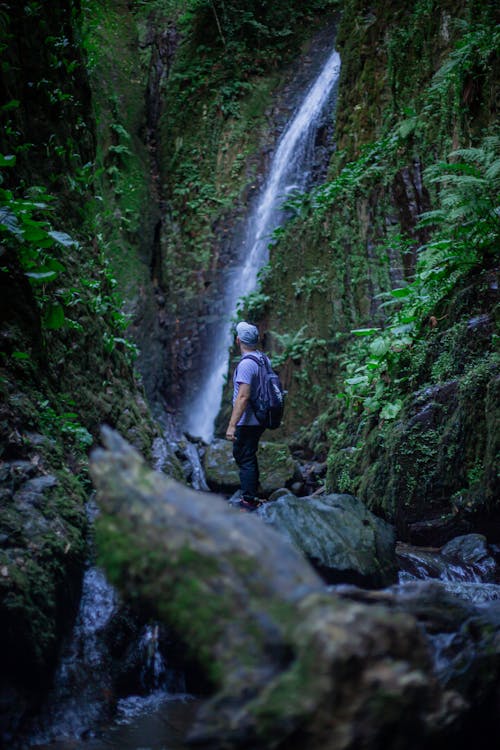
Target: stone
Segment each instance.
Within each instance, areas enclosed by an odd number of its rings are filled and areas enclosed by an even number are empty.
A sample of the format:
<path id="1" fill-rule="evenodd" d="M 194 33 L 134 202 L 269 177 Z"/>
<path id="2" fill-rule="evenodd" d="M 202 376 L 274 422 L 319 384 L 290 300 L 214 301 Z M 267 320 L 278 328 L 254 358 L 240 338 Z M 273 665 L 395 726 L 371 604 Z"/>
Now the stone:
<path id="1" fill-rule="evenodd" d="M 291 494 L 290 490 L 286 488 L 280 488 L 276 490 L 269 496 L 269 502 L 273 502 L 284 496 Z"/>
<path id="2" fill-rule="evenodd" d="M 284 444 L 261 441 L 259 445 L 258 457 L 260 472 L 260 483 L 262 492 L 266 497 L 278 489 L 291 484 L 300 476 L 298 466 L 292 457 L 288 446 Z M 204 458 L 204 469 L 208 486 L 213 490 L 228 493 L 234 493 L 240 485 L 238 468 L 232 454 L 233 444 L 229 441 L 216 439 L 207 447 Z"/>
<path id="3" fill-rule="evenodd" d="M 229 493 L 233 493 L 240 487 L 238 468 L 232 456 L 232 442 L 218 439 L 212 442 L 206 449 L 203 462 L 206 481 L 210 488 L 216 491 L 223 491 Z"/>
<path id="4" fill-rule="evenodd" d="M 466 570 L 470 570 L 472 575 L 478 579 L 488 582 L 494 582 L 496 579 L 496 563 L 489 550 L 486 538 L 480 534 L 467 534 L 455 538 L 442 547 L 441 554 L 445 559 L 462 565 Z"/>
<path id="5" fill-rule="evenodd" d="M 282 496 L 273 503 L 266 504 L 259 512 L 262 518 L 275 529 L 287 535 L 291 540 L 314 564 L 330 584 L 342 582 L 375 587 L 383 587 L 395 582 L 397 573 L 397 562 L 395 552 L 395 532 L 393 527 L 369 511 L 362 502 L 352 496 L 336 494 L 298 498 L 290 493 Z"/>

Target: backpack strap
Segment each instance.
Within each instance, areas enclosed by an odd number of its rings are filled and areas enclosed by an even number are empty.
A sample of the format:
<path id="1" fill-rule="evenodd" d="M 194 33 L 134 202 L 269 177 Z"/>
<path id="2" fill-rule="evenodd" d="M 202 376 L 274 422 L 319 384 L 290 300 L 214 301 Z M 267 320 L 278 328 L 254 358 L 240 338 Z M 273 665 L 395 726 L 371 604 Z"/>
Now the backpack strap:
<path id="1" fill-rule="evenodd" d="M 240 361 L 246 358 L 251 360 L 255 362 L 260 366 L 264 365 L 264 357 L 260 358 L 256 356 L 249 353 L 246 353 L 248 354 L 244 354 L 241 358 Z"/>

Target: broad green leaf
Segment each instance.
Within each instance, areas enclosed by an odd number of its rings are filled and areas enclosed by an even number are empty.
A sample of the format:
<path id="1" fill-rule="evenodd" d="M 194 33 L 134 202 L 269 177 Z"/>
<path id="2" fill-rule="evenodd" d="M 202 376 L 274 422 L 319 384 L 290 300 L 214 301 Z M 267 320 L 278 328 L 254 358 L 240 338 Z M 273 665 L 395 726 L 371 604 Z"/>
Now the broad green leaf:
<path id="1" fill-rule="evenodd" d="M 349 385 L 357 385 L 362 384 L 367 385 L 368 383 L 368 377 L 365 375 L 359 375 L 352 378 L 349 378 L 344 381 Z"/>
<path id="2" fill-rule="evenodd" d="M 357 336 L 367 336 L 372 335 L 380 330 L 380 328 L 363 328 L 359 329 L 354 329 L 350 332 Z"/>
<path id="3" fill-rule="evenodd" d="M 14 155 L 6 155 L 0 154 L 0 167 L 11 167 L 15 165 L 16 161 L 16 156 Z"/>
<path id="4" fill-rule="evenodd" d="M 54 258 L 50 258 L 46 260 L 45 266 L 47 270 L 56 271 L 60 273 L 65 271 L 66 270 L 63 264 L 58 261 L 58 260 Z"/>
<path id="5" fill-rule="evenodd" d="M 40 226 L 35 224 L 26 226 L 26 221 L 23 227 L 23 236 L 26 241 L 34 244 L 48 239 L 48 235 L 47 231 Z"/>
<path id="6" fill-rule="evenodd" d="M 0 207 L 0 228 L 4 228 L 8 231 L 17 236 L 19 236 L 22 234 L 17 217 L 9 208 L 4 206 L 5 207 Z"/>
<path id="7" fill-rule="evenodd" d="M 28 353 L 19 351 L 13 351 L 12 354 L 13 359 L 26 360 L 30 359 L 30 355 Z"/>
<path id="8" fill-rule="evenodd" d="M 390 344 L 388 340 L 381 337 L 377 337 L 370 345 L 370 350 L 371 354 L 377 357 L 382 357 L 388 352 L 390 348 Z"/>
<path id="9" fill-rule="evenodd" d="M 14 99 L 12 99 L 0 108 L 0 111 L 5 112 L 18 108 L 20 104 L 20 100 Z"/>
<path id="10" fill-rule="evenodd" d="M 411 285 L 406 287 L 392 289 L 390 293 L 393 297 L 400 298 L 406 297 L 410 295 L 412 293 L 412 289 Z"/>
<path id="11" fill-rule="evenodd" d="M 57 242 L 65 247 L 78 247 L 78 242 L 74 240 L 71 236 L 66 233 L 57 231 L 48 232 L 49 236 Z"/>
<path id="12" fill-rule="evenodd" d="M 46 270 L 48 271 L 29 272 L 25 272 L 25 275 L 29 278 L 34 282 L 46 282 L 54 280 L 58 276 L 58 272 L 53 270 Z"/>
<path id="13" fill-rule="evenodd" d="M 380 413 L 380 416 L 382 419 L 389 420 L 395 419 L 399 413 L 402 407 L 402 400 L 397 401 L 392 403 L 385 404 Z"/>
<path id="14" fill-rule="evenodd" d="M 53 330 L 61 328 L 65 325 L 65 318 L 64 311 L 61 305 L 57 303 L 50 306 L 45 313 L 43 321 L 43 326 L 48 329 L 52 329 Z"/>

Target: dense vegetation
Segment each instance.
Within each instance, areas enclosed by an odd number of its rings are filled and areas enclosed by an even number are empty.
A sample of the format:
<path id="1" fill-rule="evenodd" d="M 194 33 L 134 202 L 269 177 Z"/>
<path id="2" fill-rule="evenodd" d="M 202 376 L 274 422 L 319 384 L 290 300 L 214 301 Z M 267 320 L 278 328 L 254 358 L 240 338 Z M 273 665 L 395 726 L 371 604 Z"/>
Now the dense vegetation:
<path id="1" fill-rule="evenodd" d="M 422 0 L 410 9 L 394 9 L 381 3 L 376 13 L 367 15 L 362 3 L 349 3 L 338 34 L 344 65 L 338 108 L 337 135 L 339 146 L 327 183 L 291 204 L 298 216 L 279 234 L 271 258 L 271 271 L 262 287 L 260 301 L 267 301 L 266 320 L 287 370 L 292 398 L 291 429 L 303 425 L 311 411 L 320 415 L 295 441 L 309 440 L 314 448 L 328 452 L 328 487 L 354 492 L 392 519 L 398 518 L 403 534 L 407 520 L 495 508 L 495 461 L 495 340 L 493 317 L 499 238 L 498 214 L 500 143 L 494 116 L 495 78 L 498 73 L 499 30 L 493 23 L 493 5 L 473 2 L 451 7 Z M 378 56 L 359 56 L 363 44 L 378 47 Z"/>
<path id="2" fill-rule="evenodd" d="M 8 679 L 24 691 L 34 665 L 41 684 L 47 677 L 67 615 L 65 603 L 75 600 L 85 555 L 87 455 L 103 421 L 114 426 L 148 456 L 158 429 L 143 398 L 141 377 L 151 403 L 176 404 L 197 366 L 201 339 L 220 294 L 232 241 L 288 113 L 283 94 L 295 62 L 318 30 L 328 31 L 339 7 L 342 13 L 336 40 L 343 66 L 335 124 L 336 149 L 324 184 L 290 202 L 291 220 L 277 232 L 259 289 L 244 301 L 242 313 L 260 323 L 290 393 L 284 434 L 294 448 L 328 463 L 327 488 L 354 493 L 398 526 L 399 535 L 415 538 L 414 523 L 430 519 L 438 528 L 436 543 L 460 529 L 480 528 L 498 515 L 498 389 L 495 322 L 498 286 L 500 139 L 495 119 L 500 39 L 493 2 L 419 0 L 415 3 L 358 0 L 268 3 L 218 0 L 68 0 L 55 4 L 29 1 L 0 3 L 0 44 L 2 50 L 0 176 L 0 250 L 2 485 L 0 573 L 2 654 Z M 170 469 L 180 475 L 179 461 L 172 455 Z"/>
<path id="3" fill-rule="evenodd" d="M 94 126 L 88 110 L 90 96 L 78 33 L 78 4 L 67 1 L 49 9 L 39 2 L 3 3 L 0 9 L 0 43 L 2 49 L 0 179 L 0 305 L 2 322 L 0 364 L 1 486 L 0 529 L 0 616 L 2 676 L 0 683 L 2 702 L 1 731 L 15 722 L 48 681 L 63 631 L 75 614 L 83 566 L 87 555 L 85 505 L 90 489 L 87 468 L 88 451 L 103 421 L 115 425 L 148 455 L 156 431 L 130 363 L 135 349 L 123 335 L 127 323 L 105 252 L 106 247 L 95 216 L 101 199 L 93 181 L 95 151 Z"/>

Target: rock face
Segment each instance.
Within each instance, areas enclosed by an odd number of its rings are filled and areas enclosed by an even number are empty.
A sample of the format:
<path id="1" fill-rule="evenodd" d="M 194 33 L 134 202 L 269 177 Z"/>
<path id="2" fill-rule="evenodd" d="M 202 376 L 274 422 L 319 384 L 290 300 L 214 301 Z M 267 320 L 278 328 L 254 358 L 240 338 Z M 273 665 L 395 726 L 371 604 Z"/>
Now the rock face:
<path id="1" fill-rule="evenodd" d="M 83 500 L 76 484 L 67 473 L 61 471 L 58 476 L 41 472 L 46 468 L 39 454 L 38 462 L 26 460 L 2 461 L 0 469 L 0 661 L 2 665 L 0 677 L 0 744 L 11 737 L 24 713 L 48 682 L 55 661 L 59 639 L 75 613 L 80 586 L 80 573 L 85 557 L 84 537 L 86 522 Z"/>
<path id="2" fill-rule="evenodd" d="M 264 505 L 259 512 L 266 522 L 287 535 L 292 541 L 315 565 L 329 582 L 346 582 L 375 587 L 386 586 L 395 581 L 397 570 L 395 551 L 395 532 L 393 527 L 370 512 L 361 501 L 350 495 L 331 494 L 318 498 L 310 497 L 298 498 L 289 493 L 272 503 Z"/>
<path id="3" fill-rule="evenodd" d="M 104 432 L 105 450 L 94 451 L 90 467 L 103 513 L 98 521 L 97 539 L 108 574 L 131 603 L 172 626 L 211 681 L 214 695 L 201 707 L 189 739 L 206 748 L 277 748 L 319 750 L 373 750 L 377 748 L 415 750 L 436 739 L 462 715 L 467 705 L 458 692 L 444 689 L 434 677 L 427 640 L 415 616 L 380 603 L 392 596 L 383 592 L 358 602 L 325 593 L 321 581 L 299 552 L 257 516 L 233 512 L 220 498 L 193 491 L 160 474 L 150 471 L 137 453 L 114 432 Z M 491 638 L 485 647 L 494 655 L 496 651 Z"/>
<path id="4" fill-rule="evenodd" d="M 265 442 L 260 441 L 258 456 L 260 471 L 260 482 L 263 493 L 268 496 L 276 490 L 291 484 L 298 475 L 298 468 L 286 444 Z M 210 488 L 216 491 L 232 493 L 240 486 L 238 468 L 232 456 L 232 443 L 225 440 L 214 440 L 207 449 L 204 458 L 204 466 L 207 482 Z"/>

